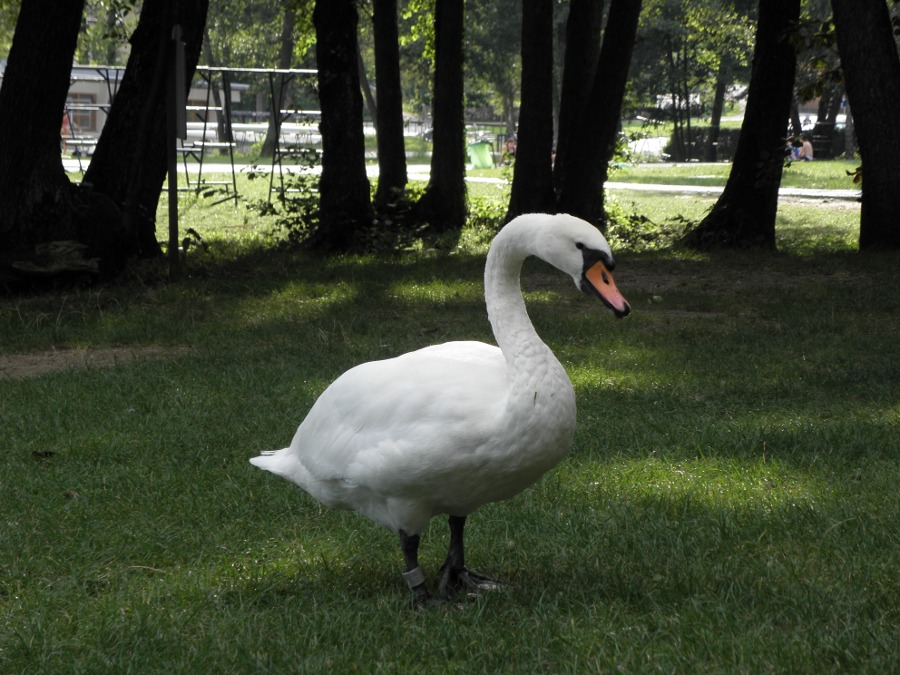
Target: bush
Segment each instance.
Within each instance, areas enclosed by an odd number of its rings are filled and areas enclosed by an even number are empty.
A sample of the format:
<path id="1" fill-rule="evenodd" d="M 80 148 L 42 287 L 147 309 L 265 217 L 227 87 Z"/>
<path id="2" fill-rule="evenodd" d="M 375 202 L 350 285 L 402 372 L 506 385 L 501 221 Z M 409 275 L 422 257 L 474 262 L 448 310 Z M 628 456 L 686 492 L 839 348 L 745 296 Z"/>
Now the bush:
<path id="1" fill-rule="evenodd" d="M 604 206 L 606 221 L 606 236 L 613 250 L 628 250 L 634 252 L 653 251 L 672 247 L 681 235 L 683 228 L 665 223 L 657 223 L 634 210 L 629 211 L 617 200 L 607 195 Z M 684 221 L 676 217 L 675 221 Z"/>
<path id="2" fill-rule="evenodd" d="M 475 196 L 468 199 L 469 215 L 467 221 L 468 225 L 474 227 L 486 230 L 496 234 L 504 224 L 507 211 L 508 199 L 502 199 L 494 197 Z"/>

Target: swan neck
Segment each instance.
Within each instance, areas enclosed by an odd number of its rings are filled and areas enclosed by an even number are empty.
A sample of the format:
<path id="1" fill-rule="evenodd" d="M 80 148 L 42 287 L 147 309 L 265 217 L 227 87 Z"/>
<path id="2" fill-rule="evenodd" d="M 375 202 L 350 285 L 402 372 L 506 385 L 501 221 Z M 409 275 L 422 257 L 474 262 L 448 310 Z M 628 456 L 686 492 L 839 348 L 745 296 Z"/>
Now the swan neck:
<path id="1" fill-rule="evenodd" d="M 489 252 L 485 269 L 485 297 L 488 315 L 497 342 L 503 352 L 509 366 L 512 370 L 522 352 L 530 352 L 528 345 L 538 345 L 546 350 L 546 347 L 537 334 L 528 316 L 521 290 L 520 279 L 522 265 L 530 253 L 516 241 L 514 237 L 497 236 Z"/>

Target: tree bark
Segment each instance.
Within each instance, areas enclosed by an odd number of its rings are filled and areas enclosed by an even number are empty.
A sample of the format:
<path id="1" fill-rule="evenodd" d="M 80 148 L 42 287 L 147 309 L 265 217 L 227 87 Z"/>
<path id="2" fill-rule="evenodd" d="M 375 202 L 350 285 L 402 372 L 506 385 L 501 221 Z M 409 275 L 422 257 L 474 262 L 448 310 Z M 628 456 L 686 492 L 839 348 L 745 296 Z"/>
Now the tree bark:
<path id="1" fill-rule="evenodd" d="M 523 0 L 521 109 L 519 119 L 519 130 L 513 181 L 506 222 L 523 213 L 556 213 L 556 205 L 552 171 L 553 127 L 552 94 L 553 78 L 553 32 L 546 29 L 553 24 L 553 0 Z"/>
<path id="2" fill-rule="evenodd" d="M 790 112 L 796 66 L 796 55 L 791 35 L 799 18 L 800 0 L 760 0 L 756 38 L 747 105 L 733 164 L 725 189 L 708 216 L 684 237 L 684 243 L 696 249 L 757 247 L 775 249 L 775 219 L 786 144 L 786 127 Z"/>
<path id="3" fill-rule="evenodd" d="M 323 152 L 322 157 L 322 172 L 319 184 L 320 204 L 318 228 L 307 243 L 312 248 L 328 251 L 343 251 L 355 248 L 360 230 L 371 225 L 372 217 L 369 180 L 366 176 L 362 110 L 362 97 L 359 86 L 357 56 L 357 36 L 358 16 L 355 0 L 317 0 L 313 16 L 317 39 L 316 44 Z"/>
<path id="4" fill-rule="evenodd" d="M 79 224 L 73 216 L 73 188 L 61 165 L 60 129 L 70 82 L 69 78 L 83 11 L 84 1 L 60 2 L 56 0 L 23 0 L 0 93 L 0 253 L 7 254 L 45 241 L 79 237 Z"/>
<path id="5" fill-rule="evenodd" d="M 377 82 L 377 120 L 376 127 L 379 174 L 375 200 L 376 210 L 385 211 L 404 192 L 408 179 L 404 137 L 397 11 L 397 0 L 374 0 L 373 23 L 375 54 L 375 66 Z"/>
<path id="6" fill-rule="evenodd" d="M 584 119 L 590 119 L 590 124 L 586 124 L 577 147 L 577 154 L 573 154 L 576 146 L 570 147 L 565 177 L 559 195 L 559 211 L 579 217 L 598 226 L 602 225 L 604 218 L 603 200 L 609 162 L 612 157 L 619 128 L 621 110 L 642 0 L 612 0 L 596 72 L 586 105 Z"/>
<path id="7" fill-rule="evenodd" d="M 900 129 L 897 123 L 897 112 L 900 108 L 900 62 L 892 33 L 888 8 L 883 0 L 832 0 L 836 35 L 848 98 L 854 114 L 854 126 L 864 167 L 859 244 L 860 250 L 891 249 L 900 248 Z"/>
<path id="8" fill-rule="evenodd" d="M 704 152 L 704 161 L 709 162 L 713 162 L 717 161 L 717 149 L 721 126 L 721 120 L 724 106 L 726 89 L 728 83 L 726 77 L 728 69 L 723 56 L 723 58 L 718 70 L 716 81 L 713 104 L 711 113 L 709 131 Z"/>
<path id="9" fill-rule="evenodd" d="M 156 215 L 159 197 L 167 168 L 166 145 L 166 103 L 165 86 L 167 70 L 172 67 L 172 26 L 180 23 L 185 44 L 186 84 L 188 88 L 199 59 L 209 0 L 144 0 L 138 25 L 130 40 L 132 47 L 120 88 L 113 103 L 90 165 L 84 176 L 83 185 L 109 198 L 122 209 L 126 229 L 134 234 L 137 252 L 144 256 L 159 255 L 161 251 L 156 235 Z"/>
<path id="10" fill-rule="evenodd" d="M 369 80 L 362 54 L 357 44 L 357 68 L 360 87 L 364 97 L 365 109 L 363 110 L 367 111 L 377 129 L 377 107 L 375 98 Z"/>
<path id="11" fill-rule="evenodd" d="M 430 179 L 425 191 L 416 206 L 416 218 L 429 224 L 430 231 L 438 233 L 460 230 L 465 223 L 467 215 L 465 176 L 465 154 L 463 64 L 464 0 L 435 0 L 435 70 L 433 112 L 433 149 Z"/>
<path id="12" fill-rule="evenodd" d="M 585 118 L 585 109 L 599 60 L 602 32 L 603 0 L 571 0 L 565 31 L 565 49 L 560 102 L 554 180 L 557 193 L 564 192 L 566 179 L 578 168 L 569 169 L 570 158 L 575 166 L 582 152 L 580 136 L 589 122 Z"/>

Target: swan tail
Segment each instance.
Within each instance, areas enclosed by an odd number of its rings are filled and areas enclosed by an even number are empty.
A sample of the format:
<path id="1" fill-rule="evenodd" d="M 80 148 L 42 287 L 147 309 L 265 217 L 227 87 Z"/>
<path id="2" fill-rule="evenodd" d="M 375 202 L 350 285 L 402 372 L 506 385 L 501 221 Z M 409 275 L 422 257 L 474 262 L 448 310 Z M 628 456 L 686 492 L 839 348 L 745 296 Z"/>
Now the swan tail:
<path id="1" fill-rule="evenodd" d="M 250 463 L 259 468 L 281 476 L 290 476 L 296 472 L 297 460 L 289 453 L 290 448 L 285 448 L 280 450 L 264 451 L 258 456 L 249 459 Z"/>
<path id="2" fill-rule="evenodd" d="M 340 508 L 350 508 L 341 500 L 341 491 L 335 492 L 333 484 L 329 481 L 318 480 L 312 476 L 292 448 L 288 447 L 280 450 L 262 452 L 259 456 L 250 458 L 250 464 L 279 476 L 295 484 L 321 502 L 329 506 Z"/>

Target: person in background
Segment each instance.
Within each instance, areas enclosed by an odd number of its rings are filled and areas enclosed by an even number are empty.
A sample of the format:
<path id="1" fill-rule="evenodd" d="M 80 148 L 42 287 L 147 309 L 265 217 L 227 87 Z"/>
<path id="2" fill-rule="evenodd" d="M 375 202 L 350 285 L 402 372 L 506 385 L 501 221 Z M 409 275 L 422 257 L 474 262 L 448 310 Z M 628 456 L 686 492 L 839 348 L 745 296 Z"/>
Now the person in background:
<path id="1" fill-rule="evenodd" d="M 60 135 L 61 133 L 62 150 L 63 154 L 67 152 L 67 146 L 66 139 L 71 137 L 71 132 L 68 111 L 64 110 L 62 118 Z"/>
<path id="2" fill-rule="evenodd" d="M 800 133 L 800 147 L 796 158 L 801 161 L 812 161 L 814 153 L 813 147 L 806 133 Z"/>
<path id="3" fill-rule="evenodd" d="M 515 158 L 517 142 L 515 138 L 511 137 L 505 141 L 501 154 L 501 163 L 509 167 L 514 162 Z"/>

